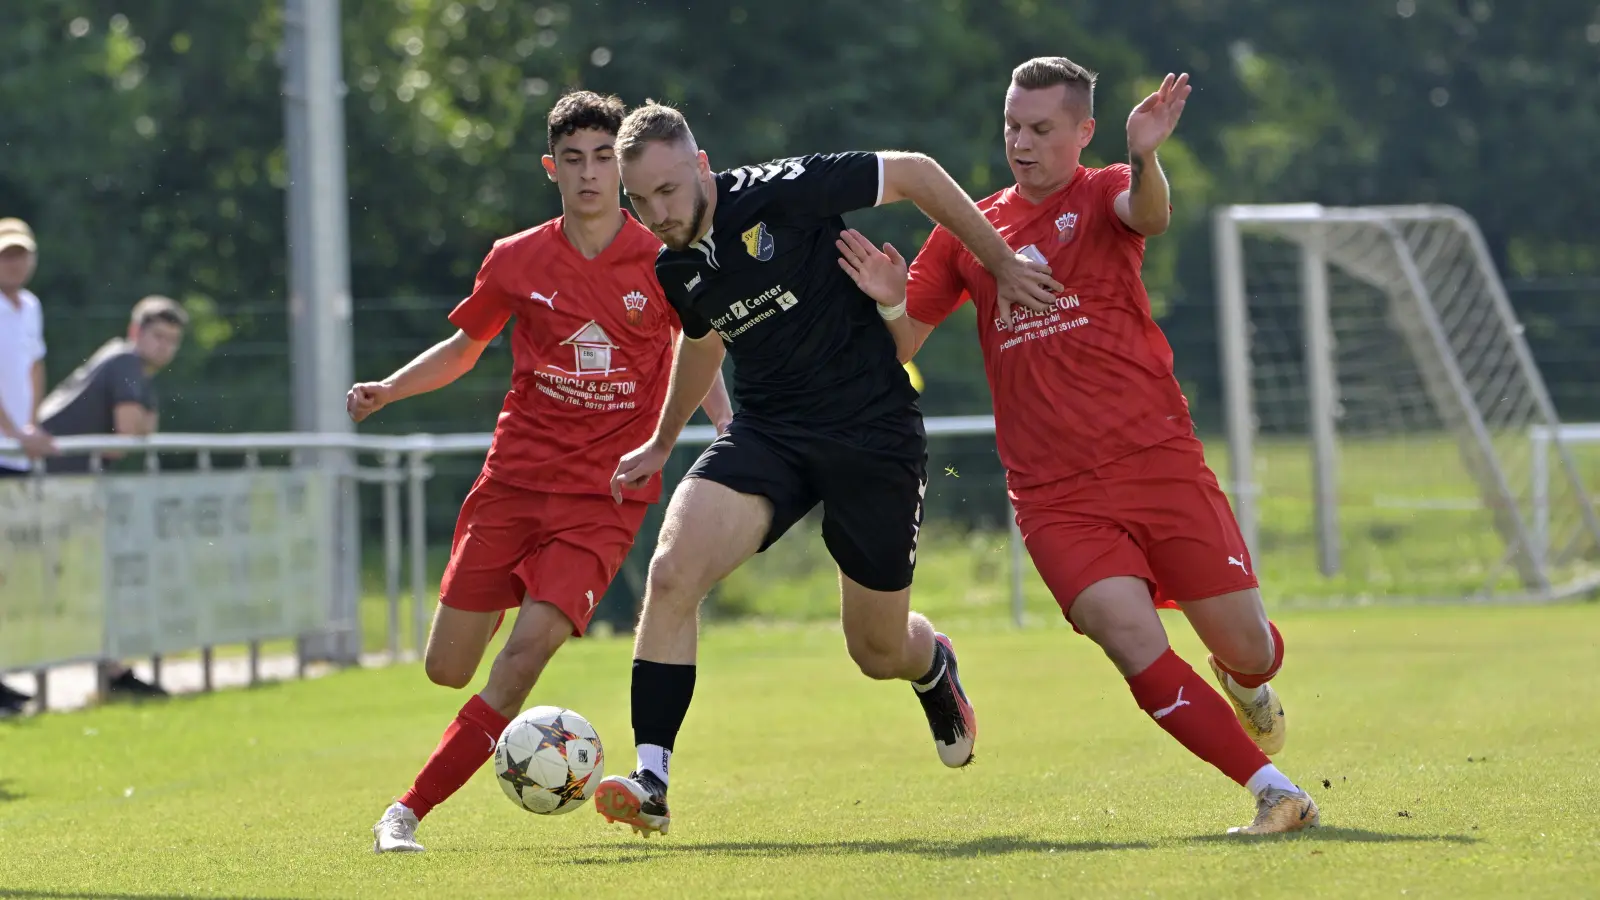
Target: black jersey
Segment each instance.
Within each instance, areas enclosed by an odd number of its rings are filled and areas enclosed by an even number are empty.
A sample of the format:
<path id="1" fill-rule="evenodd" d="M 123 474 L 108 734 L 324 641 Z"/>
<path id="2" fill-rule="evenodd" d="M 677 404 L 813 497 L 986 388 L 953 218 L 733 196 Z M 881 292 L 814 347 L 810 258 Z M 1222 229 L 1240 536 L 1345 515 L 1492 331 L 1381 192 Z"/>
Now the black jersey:
<path id="1" fill-rule="evenodd" d="M 915 412 L 916 394 L 896 356 L 894 342 L 874 303 L 842 270 L 835 241 L 844 228 L 843 213 L 877 205 L 882 199 L 882 160 L 874 153 L 816 154 L 731 170 L 715 175 L 717 201 L 710 230 L 686 251 L 661 250 L 655 272 L 667 299 L 678 312 L 686 336 L 698 339 L 716 329 L 735 362 L 734 393 L 742 415 L 836 434 L 894 413 Z"/>

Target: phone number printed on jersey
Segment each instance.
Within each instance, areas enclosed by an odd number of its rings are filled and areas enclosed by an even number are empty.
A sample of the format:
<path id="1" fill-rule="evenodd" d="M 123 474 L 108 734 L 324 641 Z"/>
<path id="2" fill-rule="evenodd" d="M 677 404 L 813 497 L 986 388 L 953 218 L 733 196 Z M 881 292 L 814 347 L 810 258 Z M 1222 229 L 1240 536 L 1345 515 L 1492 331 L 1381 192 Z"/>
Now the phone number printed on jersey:
<path id="1" fill-rule="evenodd" d="M 630 410 L 637 407 L 633 399 L 622 399 L 635 393 L 637 383 L 630 381 L 587 381 L 539 371 L 540 380 L 536 386 L 539 391 L 555 399 L 590 410 L 601 411 Z"/>
<path id="2" fill-rule="evenodd" d="M 1023 307 L 1014 307 L 1012 332 L 1021 332 L 1001 343 L 999 349 L 1005 350 L 1027 341 L 1035 340 L 1082 327 L 1090 322 L 1089 316 L 1080 316 L 1070 319 L 1064 319 L 1062 313 L 1081 306 L 1080 300 L 1076 294 L 1056 298 L 1053 310 L 1046 312 L 1036 312 Z M 997 316 L 994 322 L 997 331 L 1005 331 L 1005 325 Z"/>

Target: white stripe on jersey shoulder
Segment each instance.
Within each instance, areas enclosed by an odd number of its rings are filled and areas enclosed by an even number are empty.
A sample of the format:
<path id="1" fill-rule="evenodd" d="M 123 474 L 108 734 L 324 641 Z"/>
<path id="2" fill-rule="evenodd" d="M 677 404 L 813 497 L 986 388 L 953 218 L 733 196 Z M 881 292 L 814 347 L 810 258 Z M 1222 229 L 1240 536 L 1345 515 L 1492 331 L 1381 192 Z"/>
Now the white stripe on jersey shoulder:
<path id="1" fill-rule="evenodd" d="M 714 228 L 708 227 L 705 235 L 691 245 L 701 252 L 713 269 L 720 269 L 716 259 L 716 246 L 713 239 Z"/>
<path id="2" fill-rule="evenodd" d="M 885 182 L 885 164 L 882 152 L 874 154 L 877 160 L 878 178 L 878 187 L 874 207 L 882 205 L 884 196 Z"/>

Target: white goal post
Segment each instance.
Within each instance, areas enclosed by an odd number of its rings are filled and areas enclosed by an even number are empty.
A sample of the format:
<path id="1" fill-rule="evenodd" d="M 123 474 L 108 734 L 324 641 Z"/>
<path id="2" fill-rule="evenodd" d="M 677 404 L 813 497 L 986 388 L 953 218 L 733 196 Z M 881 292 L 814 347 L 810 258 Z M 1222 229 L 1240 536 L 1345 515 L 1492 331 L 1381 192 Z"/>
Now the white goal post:
<path id="1" fill-rule="evenodd" d="M 1552 600 L 1600 587 L 1600 520 L 1584 484 L 1583 473 L 1600 474 L 1600 455 L 1588 446 L 1574 455 L 1481 234 L 1470 215 L 1446 206 L 1324 207 L 1316 204 L 1230 205 L 1214 214 L 1214 252 L 1231 498 L 1248 544 L 1269 587 L 1282 581 L 1298 596 L 1350 600 Z"/>

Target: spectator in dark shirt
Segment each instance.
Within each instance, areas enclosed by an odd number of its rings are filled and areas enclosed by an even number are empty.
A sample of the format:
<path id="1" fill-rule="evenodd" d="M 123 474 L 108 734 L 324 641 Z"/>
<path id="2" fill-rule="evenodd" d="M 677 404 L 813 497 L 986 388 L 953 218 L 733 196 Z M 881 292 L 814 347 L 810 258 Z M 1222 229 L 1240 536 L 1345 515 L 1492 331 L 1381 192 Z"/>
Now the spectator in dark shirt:
<path id="1" fill-rule="evenodd" d="M 171 362 L 182 343 L 189 316 L 179 304 L 167 297 L 149 296 L 135 305 L 126 337 L 109 340 L 43 399 L 39 412 L 41 426 L 54 436 L 113 434 L 135 436 L 147 435 L 156 431 L 159 407 L 153 377 Z M 46 470 L 53 473 L 89 471 L 89 456 L 78 454 L 51 460 Z"/>
<path id="2" fill-rule="evenodd" d="M 152 377 L 171 362 L 180 346 L 188 323 L 188 315 L 178 303 L 164 296 L 148 296 L 134 306 L 126 338 L 111 339 L 45 397 L 38 412 L 42 429 L 55 436 L 115 434 L 133 436 L 148 435 L 157 430 L 159 405 Z M 165 690 L 139 679 L 122 663 L 104 661 L 112 694 L 128 696 L 165 696 Z M 89 472 L 88 455 L 74 454 L 51 459 L 46 470 L 49 474 Z M 105 453 L 103 457 L 114 458 L 119 454 Z"/>

